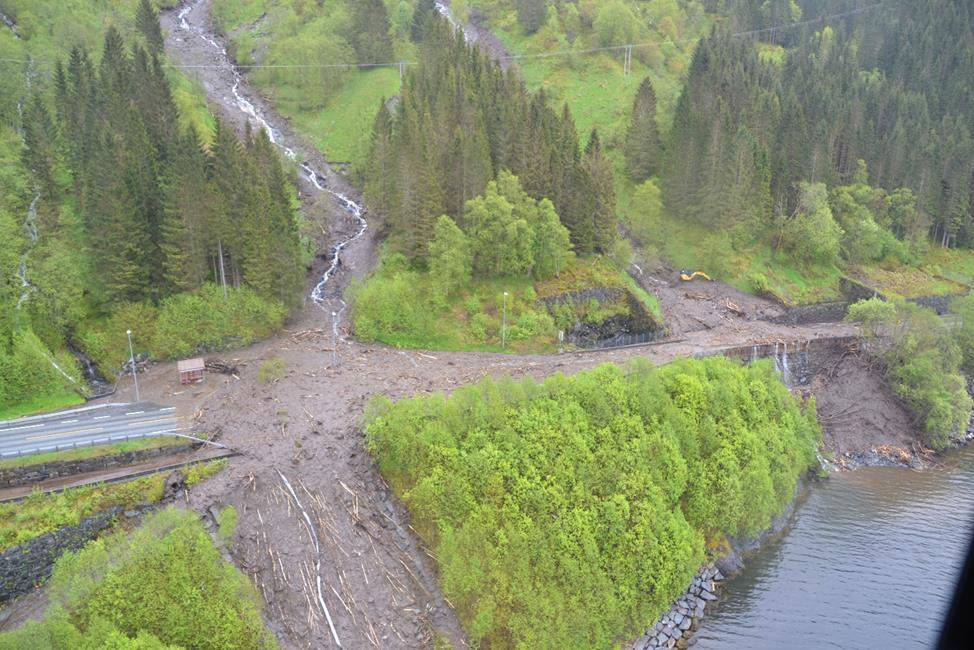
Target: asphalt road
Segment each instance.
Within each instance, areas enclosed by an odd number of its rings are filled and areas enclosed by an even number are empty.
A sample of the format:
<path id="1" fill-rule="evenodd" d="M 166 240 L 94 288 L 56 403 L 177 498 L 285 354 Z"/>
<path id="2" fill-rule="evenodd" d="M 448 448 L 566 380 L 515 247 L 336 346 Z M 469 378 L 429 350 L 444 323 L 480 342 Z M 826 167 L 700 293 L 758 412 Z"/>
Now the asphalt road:
<path id="1" fill-rule="evenodd" d="M 0 422 L 0 459 L 25 454 L 51 451 L 94 444 L 106 444 L 132 438 L 160 436 L 181 431 L 174 407 L 163 407 L 147 401 L 135 404 L 110 404 L 76 409 Z"/>

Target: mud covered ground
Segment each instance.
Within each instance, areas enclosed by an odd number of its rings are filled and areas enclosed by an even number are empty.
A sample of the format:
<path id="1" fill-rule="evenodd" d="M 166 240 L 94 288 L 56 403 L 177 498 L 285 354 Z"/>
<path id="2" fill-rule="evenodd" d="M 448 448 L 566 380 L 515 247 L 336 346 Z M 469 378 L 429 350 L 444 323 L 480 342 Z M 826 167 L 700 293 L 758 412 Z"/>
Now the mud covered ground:
<path id="1" fill-rule="evenodd" d="M 752 329 L 756 321 L 772 319 L 785 313 L 784 307 L 778 303 L 762 297 L 744 293 L 722 282 L 698 278 L 691 281 L 680 280 L 681 271 L 662 263 L 657 262 L 651 267 L 644 268 L 633 265 L 632 272 L 638 284 L 657 298 L 662 308 L 666 324 L 671 334 L 676 336 L 691 332 L 707 330 L 727 330 L 744 331 Z"/>
<path id="2" fill-rule="evenodd" d="M 894 395 L 875 362 L 866 356 L 854 345 L 837 347 L 816 359 L 813 378 L 803 393 L 815 395 L 819 419 L 823 432 L 823 447 L 833 454 L 832 461 L 837 468 L 850 469 L 865 465 L 901 464 L 917 467 L 924 465 L 927 455 L 917 443 L 918 433 L 914 424 L 914 417 Z"/>

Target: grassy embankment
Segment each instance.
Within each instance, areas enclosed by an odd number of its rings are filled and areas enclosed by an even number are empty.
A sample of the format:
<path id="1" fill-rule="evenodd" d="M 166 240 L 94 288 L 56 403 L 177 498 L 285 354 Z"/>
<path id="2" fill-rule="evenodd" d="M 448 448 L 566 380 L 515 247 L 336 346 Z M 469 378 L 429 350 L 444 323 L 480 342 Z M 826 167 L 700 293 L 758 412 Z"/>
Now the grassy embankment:
<path id="1" fill-rule="evenodd" d="M 65 389 L 61 391 L 38 396 L 36 398 L 0 409 L 0 421 L 17 418 L 29 415 L 55 411 L 84 403 L 84 398 L 75 391 Z"/>
<path id="2" fill-rule="evenodd" d="M 750 535 L 766 528 L 792 499 L 798 477 L 814 465 L 820 433 L 813 403 L 801 406 L 782 383 L 769 360 L 745 366 L 718 356 L 702 360 L 682 360 L 655 370 L 646 365 L 605 366 L 569 377 L 557 375 L 541 383 L 487 380 L 452 392 L 392 403 L 380 397 L 366 413 L 368 445 L 386 479 L 410 509 L 413 524 L 435 553 L 445 596 L 452 602 L 472 642 L 487 647 L 613 648 L 641 634 L 685 588 L 704 560 L 726 548 L 726 535 Z"/>
<path id="3" fill-rule="evenodd" d="M 32 539 L 67 526 L 77 525 L 82 520 L 117 506 L 127 508 L 156 503 L 162 499 L 166 473 L 159 473 L 126 482 L 87 486 L 50 494 L 36 493 L 22 501 L 0 504 L 0 551 L 22 544 Z M 190 466 L 184 470 L 188 485 L 192 486 L 226 468 L 226 460 L 217 460 Z"/>
<path id="4" fill-rule="evenodd" d="M 261 616 L 262 602 L 245 575 L 223 559 L 196 514 L 171 508 L 150 515 L 138 529 L 96 540 L 78 552 L 65 554 L 56 564 L 48 592 L 51 605 L 41 621 L 29 621 L 20 629 L 0 634 L 0 650 L 76 650 L 80 648 L 132 648 L 160 650 L 167 648 L 195 648 L 201 650 L 270 650 L 279 646 L 272 633 L 265 627 Z"/>

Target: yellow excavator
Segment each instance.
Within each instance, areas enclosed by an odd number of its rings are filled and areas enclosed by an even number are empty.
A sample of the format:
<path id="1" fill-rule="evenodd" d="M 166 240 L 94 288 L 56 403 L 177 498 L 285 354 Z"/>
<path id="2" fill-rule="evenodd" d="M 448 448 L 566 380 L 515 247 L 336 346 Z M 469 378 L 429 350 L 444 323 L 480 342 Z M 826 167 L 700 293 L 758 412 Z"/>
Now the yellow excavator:
<path id="1" fill-rule="evenodd" d="M 691 272 L 685 269 L 680 272 L 680 279 L 687 282 L 691 281 L 699 277 L 707 280 L 712 281 L 711 277 L 702 271 L 695 271 Z"/>

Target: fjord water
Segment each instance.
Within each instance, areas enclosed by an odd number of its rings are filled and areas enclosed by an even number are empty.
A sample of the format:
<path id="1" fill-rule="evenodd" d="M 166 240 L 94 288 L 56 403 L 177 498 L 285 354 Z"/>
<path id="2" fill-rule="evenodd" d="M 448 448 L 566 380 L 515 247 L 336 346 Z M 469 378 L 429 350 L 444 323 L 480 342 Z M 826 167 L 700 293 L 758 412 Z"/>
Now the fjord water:
<path id="1" fill-rule="evenodd" d="M 896 468 L 871 468 L 833 474 L 828 480 L 814 484 L 796 511 L 793 524 L 781 540 L 770 545 L 749 560 L 743 573 L 726 584 L 725 599 L 704 621 L 696 636 L 696 648 L 860 648 L 928 648 L 934 645 L 966 555 L 974 521 L 974 449 L 967 448 L 949 459 L 950 468 L 919 471 Z"/>

